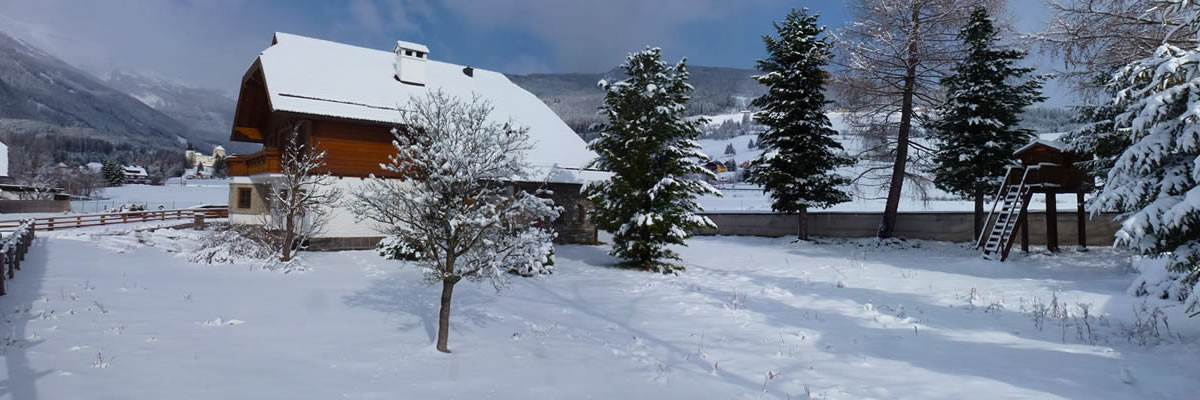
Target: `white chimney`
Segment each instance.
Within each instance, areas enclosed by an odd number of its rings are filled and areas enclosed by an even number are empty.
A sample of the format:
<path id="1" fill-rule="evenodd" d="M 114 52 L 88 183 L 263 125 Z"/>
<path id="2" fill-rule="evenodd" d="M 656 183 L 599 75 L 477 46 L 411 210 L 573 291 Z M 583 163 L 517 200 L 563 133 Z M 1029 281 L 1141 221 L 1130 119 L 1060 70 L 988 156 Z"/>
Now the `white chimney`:
<path id="1" fill-rule="evenodd" d="M 394 61 L 395 73 L 395 78 L 404 83 L 422 86 L 426 85 L 426 64 L 429 54 L 428 48 L 424 45 L 403 41 L 397 41 L 394 51 L 396 56 Z"/>

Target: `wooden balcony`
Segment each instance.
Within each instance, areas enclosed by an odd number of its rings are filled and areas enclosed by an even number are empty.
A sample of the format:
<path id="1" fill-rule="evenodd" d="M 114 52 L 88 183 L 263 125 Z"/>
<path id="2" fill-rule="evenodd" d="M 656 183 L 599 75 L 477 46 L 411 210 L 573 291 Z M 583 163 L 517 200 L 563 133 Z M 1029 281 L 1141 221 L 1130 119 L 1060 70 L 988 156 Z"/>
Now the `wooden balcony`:
<path id="1" fill-rule="evenodd" d="M 228 174 L 231 176 L 248 176 L 262 174 L 277 173 L 281 173 L 280 158 L 280 153 L 275 150 L 265 150 L 247 155 L 238 155 L 232 156 L 227 159 L 228 165 Z"/>

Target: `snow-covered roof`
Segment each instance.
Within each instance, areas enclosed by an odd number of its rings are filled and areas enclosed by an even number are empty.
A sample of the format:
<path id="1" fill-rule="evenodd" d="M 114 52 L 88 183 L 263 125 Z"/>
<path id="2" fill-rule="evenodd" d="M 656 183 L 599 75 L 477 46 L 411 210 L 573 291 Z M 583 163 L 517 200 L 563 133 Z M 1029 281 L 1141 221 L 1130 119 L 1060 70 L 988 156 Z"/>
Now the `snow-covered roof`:
<path id="1" fill-rule="evenodd" d="M 146 171 L 143 167 L 137 166 L 123 166 L 124 171 L 128 174 L 141 176 L 144 175 L 148 175 Z"/>
<path id="2" fill-rule="evenodd" d="M 426 61 L 426 86 L 401 83 L 394 78 L 395 53 L 284 33 L 275 33 L 275 44 L 263 51 L 259 58 L 273 110 L 386 123 L 398 123 L 401 111 L 412 97 L 424 96 L 429 90 L 441 90 L 447 94 L 464 99 L 477 95 L 490 102 L 494 109 L 491 118 L 497 122 L 512 121 L 515 125 L 528 127 L 533 147 L 528 154 L 529 163 L 539 166 L 582 167 L 596 156 L 579 136 L 537 97 L 513 83 L 501 73 L 475 68 L 473 77 L 465 75 L 463 66 L 430 60 Z"/>
<path id="3" fill-rule="evenodd" d="M 1014 154 L 1018 154 L 1023 152 L 1037 145 L 1042 145 L 1061 151 L 1067 151 L 1067 145 L 1063 142 L 1056 140 L 1037 139 L 1022 147 L 1013 152 Z"/>

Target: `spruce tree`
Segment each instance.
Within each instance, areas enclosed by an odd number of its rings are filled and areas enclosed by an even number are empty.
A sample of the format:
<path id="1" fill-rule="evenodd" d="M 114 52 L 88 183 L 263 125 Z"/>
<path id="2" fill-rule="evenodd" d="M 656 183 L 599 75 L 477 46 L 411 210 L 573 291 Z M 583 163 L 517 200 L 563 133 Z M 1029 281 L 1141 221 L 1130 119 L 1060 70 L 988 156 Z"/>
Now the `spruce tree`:
<path id="1" fill-rule="evenodd" d="M 1166 257 L 1168 269 L 1187 274 L 1186 283 L 1192 284 L 1200 280 L 1200 231 L 1196 226 L 1200 219 L 1200 163 L 1200 141 L 1197 132 L 1198 111 L 1200 107 L 1200 46 L 1196 37 L 1189 37 L 1185 48 L 1165 42 L 1150 55 L 1121 69 L 1115 77 L 1119 85 L 1115 101 L 1119 113 L 1114 120 L 1116 131 L 1125 134 L 1130 144 L 1115 160 L 1097 200 L 1090 205 L 1093 211 L 1118 210 L 1124 212 L 1117 241 L 1145 255 Z M 1200 4 L 1181 2 L 1167 7 L 1165 15 L 1177 16 L 1192 26 L 1200 22 Z M 1194 293 L 1190 302 L 1193 308 L 1200 299 L 1200 293 Z"/>
<path id="2" fill-rule="evenodd" d="M 725 149 L 724 152 L 725 155 L 736 155 L 736 151 L 732 144 L 732 143 L 728 144 L 727 145 Z"/>
<path id="3" fill-rule="evenodd" d="M 125 184 L 125 176 L 123 167 L 115 161 L 109 160 L 102 165 L 101 172 L 106 182 L 111 186 L 119 186 Z"/>
<path id="4" fill-rule="evenodd" d="M 613 233 L 613 247 L 611 253 L 623 259 L 623 266 L 666 273 L 683 269 L 669 260 L 678 260 L 678 255 L 666 247 L 672 244 L 682 245 L 696 227 L 714 227 L 708 218 L 694 214 L 702 209 L 695 201 L 696 195 L 720 193 L 699 177 L 714 177 L 702 165 L 708 160 L 697 142 L 704 119 L 690 120 L 683 116 L 692 87 L 687 82 L 689 76 L 684 59 L 672 67 L 664 63 L 658 48 L 649 48 L 643 51 L 630 54 L 621 66 L 627 79 L 611 84 L 601 80 L 600 85 L 606 92 L 601 112 L 605 120 L 601 125 L 601 135 L 588 146 L 599 155 L 590 166 L 614 173 L 610 180 L 589 184 L 585 193 L 595 206 L 590 215 L 598 227 Z"/>
<path id="5" fill-rule="evenodd" d="M 948 192 L 973 198 L 975 203 L 975 233 L 979 232 L 982 227 L 984 196 L 998 189 L 1007 171 L 1006 166 L 1015 164 L 1014 151 L 1030 142 L 1035 136 L 1031 130 L 1017 128 L 1021 112 L 1029 105 L 1044 100 L 1040 93 L 1044 77 L 1029 75 L 1034 69 L 1014 65 L 1025 57 L 1024 51 L 999 47 L 1000 34 L 985 8 L 977 8 L 971 14 L 969 21 L 958 36 L 968 48 L 966 58 L 957 63 L 952 74 L 940 80 L 947 93 L 946 102 L 937 109 L 931 131 L 938 149 L 934 159 L 935 186 Z"/>
<path id="6" fill-rule="evenodd" d="M 838 167 L 851 165 L 853 160 L 841 154 L 842 147 L 832 136 L 837 135 L 823 109 L 828 103 L 822 90 L 829 73 L 823 68 L 829 63 L 832 46 L 823 26 L 817 26 L 817 15 L 809 15 L 806 9 L 801 11 L 792 10 L 782 22 L 774 24 L 779 38 L 768 35 L 762 37 L 769 57 L 757 61 L 757 69 L 764 74 L 753 77 L 768 88 L 767 93 L 751 102 L 761 110 L 754 115 L 754 120 L 767 128 L 754 146 L 764 149 L 763 154 L 751 162 L 749 169 L 753 172 L 748 181 L 760 185 L 773 199 L 772 209 L 777 212 L 795 213 L 811 208 L 823 208 L 851 200 L 843 188 L 851 180 L 835 171 Z"/>
<path id="7" fill-rule="evenodd" d="M 1120 154 L 1130 145 L 1128 133 L 1115 130 L 1114 120 L 1121 111 L 1113 102 L 1116 92 L 1112 84 L 1115 71 L 1106 73 L 1097 73 L 1092 85 L 1109 85 L 1102 95 L 1102 100 L 1085 105 L 1075 107 L 1076 117 L 1074 121 L 1083 125 L 1065 134 L 1063 139 L 1068 145 L 1071 151 L 1084 157 L 1083 161 L 1076 162 L 1076 166 L 1090 177 L 1106 177 Z M 1096 182 L 1096 189 L 1103 188 L 1103 179 Z"/>

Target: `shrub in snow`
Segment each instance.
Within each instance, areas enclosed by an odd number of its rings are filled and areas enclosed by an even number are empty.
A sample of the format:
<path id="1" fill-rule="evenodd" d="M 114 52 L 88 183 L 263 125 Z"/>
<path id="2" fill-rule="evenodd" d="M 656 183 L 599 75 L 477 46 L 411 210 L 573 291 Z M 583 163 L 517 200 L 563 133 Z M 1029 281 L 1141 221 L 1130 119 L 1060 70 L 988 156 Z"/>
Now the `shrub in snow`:
<path id="1" fill-rule="evenodd" d="M 401 175 L 401 179 L 370 178 L 353 196 L 352 208 L 359 218 L 373 221 L 387 236 L 378 246 L 382 257 L 402 260 L 421 269 L 428 284 L 443 283 L 436 348 L 448 353 L 449 314 L 454 285 L 461 280 L 490 281 L 498 291 L 506 284 L 510 271 L 525 275 L 550 272 L 548 262 L 555 233 L 548 227 L 561 211 L 550 200 L 515 189 L 515 181 L 527 175 L 526 153 L 529 149 L 527 129 L 489 121 L 492 106 L 480 100 L 463 101 L 438 91 L 410 101 L 408 111 L 402 114 L 402 127 L 393 130 L 395 153 L 389 157 L 390 162 L 381 166 L 384 170 Z"/>
<path id="2" fill-rule="evenodd" d="M 628 55 L 621 67 L 628 78 L 616 83 L 599 82 L 606 93 L 601 113 L 606 118 L 600 137 L 588 145 L 600 156 L 589 166 L 614 173 L 610 180 L 590 183 L 584 191 L 595 206 L 591 216 L 599 228 L 613 232 L 613 254 L 624 259 L 622 265 L 632 268 L 667 272 L 678 271 L 681 267 L 665 260 L 678 260 L 678 255 L 666 247 L 671 244 L 683 245 L 691 230 L 701 226 L 714 227 L 710 219 L 694 214 L 702 209 L 695 201 L 696 196 L 706 194 L 720 195 L 719 191 L 699 178 L 715 178 L 715 174 L 701 167 L 708 159 L 696 141 L 705 119 L 687 120 L 683 115 L 691 90 L 684 59 L 671 68 L 662 61 L 659 48 L 652 48 Z"/>
<path id="3" fill-rule="evenodd" d="M 259 240 L 254 239 L 253 231 L 240 232 L 235 229 L 220 229 L 206 232 L 197 239 L 198 246 L 188 254 L 188 260 L 195 263 L 208 264 L 247 263 L 265 265 L 277 260 L 276 253 L 270 247 L 265 245 Z"/>
<path id="4" fill-rule="evenodd" d="M 753 77 L 768 88 L 767 93 L 753 101 L 753 105 L 762 109 L 753 116 L 756 122 L 767 127 L 767 131 L 761 134 L 757 146 L 766 150 L 751 162 L 749 182 L 760 184 L 773 200 L 772 209 L 778 212 L 800 212 L 812 207 L 823 208 L 850 200 L 850 195 L 841 189 L 850 183 L 850 178 L 835 173 L 837 168 L 854 164 L 853 160 L 841 154 L 842 146 L 832 138 L 835 132 L 823 109 L 828 103 L 823 92 L 832 45 L 828 37 L 824 36 L 825 28 L 817 25 L 817 16 L 793 10 L 779 23 L 774 24 L 779 37 L 763 36 L 769 57 L 757 61 L 757 69 L 764 74 Z"/>
<path id="5" fill-rule="evenodd" d="M 1113 209 L 1123 211 L 1123 224 L 1117 235 L 1118 241 L 1145 255 L 1164 257 L 1169 270 L 1185 274 L 1184 282 L 1191 284 L 1200 280 L 1200 233 L 1195 225 L 1200 219 L 1200 151 L 1200 87 L 1200 50 L 1194 37 L 1186 48 L 1164 43 L 1149 56 L 1130 64 L 1118 72 L 1116 80 L 1121 86 L 1116 98 L 1116 105 L 1125 110 L 1115 118 L 1116 128 L 1128 135 L 1131 144 L 1117 159 L 1096 202 L 1091 205 L 1094 211 Z M 1200 23 L 1200 3 L 1180 0 L 1170 3 L 1165 10 L 1168 16 L 1180 16 L 1190 24 Z M 1193 311 L 1197 303 L 1193 301 L 1190 306 Z"/>
<path id="6" fill-rule="evenodd" d="M 1029 105 L 1044 100 L 1040 93 L 1044 77 L 1027 77 L 1035 68 L 1015 66 L 1025 57 L 1025 52 L 1013 49 L 998 48 L 1000 34 L 985 8 L 977 8 L 972 13 L 969 21 L 959 35 L 969 50 L 965 58 L 957 63 L 952 74 L 940 80 L 947 93 L 947 101 L 936 109 L 934 120 L 930 125 L 938 150 L 934 158 L 935 186 L 951 193 L 973 197 L 975 205 L 975 233 L 982 229 L 984 214 L 984 196 L 998 190 L 1007 171 L 1005 167 L 1015 165 L 1013 153 L 1036 136 L 1031 130 L 1018 128 L 1021 112 Z"/>
<path id="7" fill-rule="evenodd" d="M 1161 258 L 1135 257 L 1132 265 L 1138 274 L 1133 283 L 1126 291 L 1131 295 L 1140 297 L 1145 296 L 1166 300 L 1185 301 L 1194 292 L 1196 285 L 1185 282 L 1186 273 L 1168 268 L 1168 259 Z"/>

